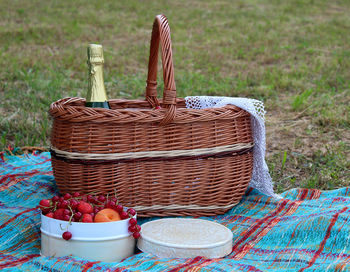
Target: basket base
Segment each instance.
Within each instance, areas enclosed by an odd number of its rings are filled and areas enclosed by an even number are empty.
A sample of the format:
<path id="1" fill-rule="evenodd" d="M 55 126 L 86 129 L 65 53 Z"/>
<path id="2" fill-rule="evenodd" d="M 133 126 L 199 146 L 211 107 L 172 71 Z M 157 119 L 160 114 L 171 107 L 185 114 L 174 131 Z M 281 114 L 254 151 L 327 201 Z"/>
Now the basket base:
<path id="1" fill-rule="evenodd" d="M 52 165 L 57 185 L 61 193 L 71 193 L 75 192 L 88 193 L 105 193 L 114 194 L 123 205 L 136 208 L 140 217 L 167 216 L 207 216 L 224 213 L 240 201 L 249 184 L 251 178 L 253 157 L 252 151 L 244 154 L 225 157 L 189 160 L 160 161 L 142 161 L 123 163 L 100 164 L 90 165 L 75 163 L 71 163 L 52 157 Z"/>

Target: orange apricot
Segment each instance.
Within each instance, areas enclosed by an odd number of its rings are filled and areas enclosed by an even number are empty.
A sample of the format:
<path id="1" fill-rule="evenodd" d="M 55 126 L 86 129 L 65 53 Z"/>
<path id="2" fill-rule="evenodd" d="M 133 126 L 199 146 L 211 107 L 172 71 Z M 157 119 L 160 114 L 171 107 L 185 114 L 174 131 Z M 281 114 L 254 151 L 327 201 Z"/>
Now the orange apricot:
<path id="1" fill-rule="evenodd" d="M 109 208 L 104 208 L 106 209 L 103 209 L 96 214 L 94 218 L 94 222 L 109 222 L 121 220 L 119 213 L 114 210 Z"/>

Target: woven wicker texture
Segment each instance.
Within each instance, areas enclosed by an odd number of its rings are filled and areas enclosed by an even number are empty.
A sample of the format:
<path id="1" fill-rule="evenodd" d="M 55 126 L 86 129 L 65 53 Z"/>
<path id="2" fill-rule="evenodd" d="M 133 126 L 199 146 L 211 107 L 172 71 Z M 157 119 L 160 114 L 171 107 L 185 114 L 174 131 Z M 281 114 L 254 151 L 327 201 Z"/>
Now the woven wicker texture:
<path id="1" fill-rule="evenodd" d="M 164 15 L 158 15 L 155 20 L 152 33 L 148 76 L 146 91 L 146 100 L 134 100 L 114 99 L 109 101 L 111 109 L 85 107 L 85 100 L 81 98 L 65 98 L 51 104 L 49 112 L 53 118 L 53 126 L 51 136 L 51 144 L 54 150 L 62 152 L 52 152 L 52 165 L 57 185 L 61 192 L 95 192 L 116 193 L 119 200 L 123 205 L 136 208 L 140 217 L 154 216 L 185 215 L 199 216 L 222 214 L 239 202 L 249 183 L 252 171 L 252 148 L 243 148 L 238 151 L 236 146 L 251 147 L 253 142 L 251 131 L 250 114 L 232 104 L 220 108 L 198 109 L 186 109 L 184 100 L 176 96 L 170 36 L 170 28 Z M 156 86 L 158 54 L 159 44 L 162 48 L 162 54 L 164 89 L 163 99 L 158 100 Z M 88 154 L 103 154 L 99 157 L 108 157 L 119 158 L 120 152 L 128 160 L 92 160 Z M 235 146 L 235 151 L 223 152 L 227 146 Z M 194 155 L 193 150 L 198 150 L 206 154 Z M 80 159 L 71 159 L 70 152 Z M 143 151 L 143 157 L 135 156 Z M 147 158 L 147 151 L 153 154 Z"/>

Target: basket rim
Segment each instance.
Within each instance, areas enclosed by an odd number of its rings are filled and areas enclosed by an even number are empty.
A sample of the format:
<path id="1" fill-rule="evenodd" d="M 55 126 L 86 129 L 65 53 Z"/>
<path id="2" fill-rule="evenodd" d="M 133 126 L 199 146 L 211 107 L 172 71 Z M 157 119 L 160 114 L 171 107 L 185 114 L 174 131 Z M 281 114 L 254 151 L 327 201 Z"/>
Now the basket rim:
<path id="1" fill-rule="evenodd" d="M 54 102 L 50 105 L 49 114 L 55 119 L 60 119 L 69 122 L 99 122 L 128 123 L 133 122 L 137 123 L 160 122 L 162 121 L 167 111 L 167 108 L 161 108 L 159 109 L 151 108 L 148 101 L 139 99 L 132 100 L 124 99 L 110 99 L 109 102 L 111 106 L 111 109 L 101 108 L 95 108 L 85 107 L 85 99 L 78 97 L 65 97 Z M 226 105 L 222 107 L 215 108 L 195 109 L 190 109 L 185 107 L 185 98 L 177 98 L 177 113 L 172 123 L 189 123 L 201 121 L 231 120 L 240 117 L 245 117 L 250 115 L 248 112 L 234 105 Z M 113 108 L 113 106 L 120 106 L 120 108 Z"/>
<path id="2" fill-rule="evenodd" d="M 90 108 L 85 106 L 86 99 L 81 97 L 66 97 L 55 101 L 51 103 L 50 108 L 55 105 L 62 105 L 62 107 L 67 108 L 71 107 L 76 108 L 87 108 L 98 111 L 107 111 L 111 112 L 116 111 L 134 111 L 134 109 L 145 111 L 154 111 L 156 108 L 152 108 L 147 100 L 137 99 L 128 99 L 120 98 L 110 99 L 107 101 L 113 105 L 124 105 L 128 104 L 135 105 L 139 104 L 140 105 L 148 105 L 148 108 L 139 108 L 135 107 L 129 108 L 115 108 L 117 109 L 109 108 Z M 229 104 L 219 107 L 213 108 L 195 109 L 183 107 L 177 108 L 177 110 L 193 111 L 198 112 L 206 111 L 210 111 L 213 109 L 227 109 L 231 111 L 234 109 L 245 111 L 237 106 Z M 177 106 L 181 106 L 181 104 L 185 104 L 185 98 L 176 98 Z M 81 105 L 74 105 L 74 103 L 81 103 Z M 162 103 L 162 99 L 159 99 L 161 105 Z M 165 110 L 165 108 L 160 108 L 159 110 Z"/>

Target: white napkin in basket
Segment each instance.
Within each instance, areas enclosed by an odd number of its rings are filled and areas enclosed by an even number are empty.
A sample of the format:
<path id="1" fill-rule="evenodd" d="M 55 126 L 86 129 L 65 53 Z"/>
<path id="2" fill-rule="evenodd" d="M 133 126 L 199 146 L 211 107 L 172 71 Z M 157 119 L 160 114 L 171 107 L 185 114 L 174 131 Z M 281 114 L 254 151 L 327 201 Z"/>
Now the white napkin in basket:
<path id="1" fill-rule="evenodd" d="M 252 178 L 250 182 L 250 186 L 258 190 L 263 194 L 279 198 L 279 196 L 274 193 L 272 181 L 265 159 L 266 144 L 265 131 L 265 112 L 263 103 L 258 100 L 245 98 L 217 97 L 213 96 L 190 96 L 185 98 L 187 108 L 198 109 L 223 107 L 229 103 L 245 110 L 251 114 L 252 133 L 254 142 L 255 143 L 253 151 L 253 169 Z"/>

